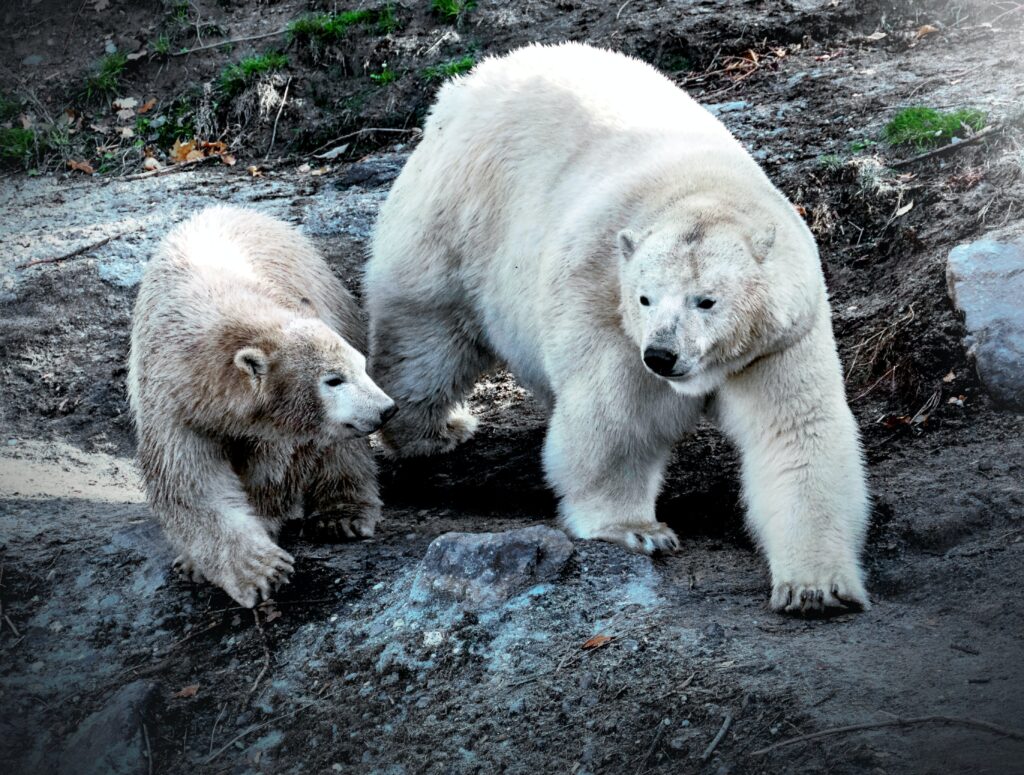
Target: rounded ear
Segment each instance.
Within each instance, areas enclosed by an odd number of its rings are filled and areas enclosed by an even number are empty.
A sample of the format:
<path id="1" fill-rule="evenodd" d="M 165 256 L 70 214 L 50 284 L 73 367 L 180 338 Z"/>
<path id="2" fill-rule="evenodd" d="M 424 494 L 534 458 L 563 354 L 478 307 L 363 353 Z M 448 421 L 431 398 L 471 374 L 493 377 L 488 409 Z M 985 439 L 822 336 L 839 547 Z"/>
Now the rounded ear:
<path id="1" fill-rule="evenodd" d="M 752 240 L 753 255 L 758 262 L 764 262 L 774 244 L 776 236 L 776 228 L 773 223 L 766 228 L 755 234 Z"/>
<path id="2" fill-rule="evenodd" d="M 260 349 L 256 347 L 246 347 L 237 351 L 234 358 L 234 363 L 238 369 L 255 381 L 259 381 L 268 372 L 268 362 L 267 355 Z"/>
<path id="3" fill-rule="evenodd" d="M 624 261 L 628 261 L 634 255 L 639 238 L 635 231 L 629 229 L 624 229 L 617 233 L 617 240 L 618 246 L 621 256 Z"/>

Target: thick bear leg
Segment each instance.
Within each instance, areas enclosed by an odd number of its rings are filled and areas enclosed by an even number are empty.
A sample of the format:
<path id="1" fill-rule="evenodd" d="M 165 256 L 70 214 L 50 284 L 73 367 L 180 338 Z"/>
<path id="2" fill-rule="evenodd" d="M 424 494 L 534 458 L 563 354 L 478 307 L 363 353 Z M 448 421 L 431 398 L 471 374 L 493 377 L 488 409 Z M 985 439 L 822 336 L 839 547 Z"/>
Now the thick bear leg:
<path id="1" fill-rule="evenodd" d="M 464 311 L 420 301 L 401 300 L 394 297 L 372 304 L 371 319 L 369 372 L 376 383 L 398 403 L 399 413 L 380 430 L 380 437 L 393 453 L 402 457 L 423 456 L 447 452 L 472 437 L 478 422 L 462 403 L 480 375 L 494 364 L 494 359 Z"/>
<path id="2" fill-rule="evenodd" d="M 821 611 L 850 604 L 866 609 L 869 604 L 859 560 L 867 526 L 868 502 L 862 459 L 855 422 L 845 400 L 843 381 L 827 314 L 802 341 L 785 351 L 767 357 L 727 381 L 719 391 L 716 409 L 724 430 L 736 441 L 742 453 L 743 487 L 748 509 L 748 523 L 768 558 L 772 579 L 771 607 L 776 611 L 799 612 Z"/>
<path id="3" fill-rule="evenodd" d="M 368 442 L 364 438 L 348 442 L 343 442 L 318 450 L 317 457 L 303 464 L 312 466 L 312 478 L 306 490 L 306 509 L 308 514 L 303 523 L 303 536 L 313 541 L 334 542 L 350 539 L 372 537 L 381 517 L 381 501 L 378 490 L 376 465 Z"/>
<path id="4" fill-rule="evenodd" d="M 222 588 L 238 603 L 247 607 L 253 607 L 260 597 L 269 598 L 273 588 L 285 582 L 293 569 L 293 557 L 274 543 L 261 519 L 255 515 L 238 477 L 232 470 L 221 449 L 210 440 L 185 431 L 177 431 L 174 438 L 152 438 L 145 429 L 140 444 L 139 460 L 147 483 L 149 500 L 170 541 L 181 552 L 174 565 L 184 575 L 193 580 L 206 579 Z"/>
<path id="5" fill-rule="evenodd" d="M 560 499 L 560 520 L 568 532 L 575 537 L 610 541 L 639 552 L 674 551 L 680 546 L 674 532 L 655 518 L 655 504 L 673 443 L 699 415 L 700 401 L 687 401 L 663 389 L 653 394 L 617 384 L 614 392 L 587 383 L 585 376 L 559 391 L 544 447 L 544 466 L 549 482 Z"/>

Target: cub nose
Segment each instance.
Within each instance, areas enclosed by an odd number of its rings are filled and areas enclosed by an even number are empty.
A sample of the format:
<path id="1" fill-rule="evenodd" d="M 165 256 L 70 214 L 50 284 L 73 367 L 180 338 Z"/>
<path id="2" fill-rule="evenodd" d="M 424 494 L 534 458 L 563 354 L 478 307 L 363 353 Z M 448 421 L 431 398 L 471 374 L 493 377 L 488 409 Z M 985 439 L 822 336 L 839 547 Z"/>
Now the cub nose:
<path id="1" fill-rule="evenodd" d="M 677 354 L 665 349 L 656 347 L 648 347 L 643 354 L 643 361 L 650 370 L 659 375 L 664 376 L 672 375 L 673 370 L 678 358 Z"/>
<path id="2" fill-rule="evenodd" d="M 398 413 L 399 409 L 398 404 L 393 402 L 390 406 L 382 412 L 381 417 L 381 423 L 383 424 L 390 420 L 394 415 Z"/>

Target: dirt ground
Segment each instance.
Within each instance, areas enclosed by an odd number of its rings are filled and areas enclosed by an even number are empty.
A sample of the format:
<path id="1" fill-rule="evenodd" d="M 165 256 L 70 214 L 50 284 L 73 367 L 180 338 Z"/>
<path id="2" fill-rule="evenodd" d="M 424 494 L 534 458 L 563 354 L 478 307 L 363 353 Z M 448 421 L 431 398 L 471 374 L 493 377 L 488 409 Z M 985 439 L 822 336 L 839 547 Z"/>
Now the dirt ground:
<path id="1" fill-rule="evenodd" d="M 1024 578 L 1024 417 L 993 406 L 978 381 L 945 289 L 945 258 L 953 246 L 988 234 L 1024 234 L 1024 130 L 1012 123 L 1024 104 L 1024 12 L 1018 3 L 794 1 L 788 2 L 481 2 L 453 23 L 431 14 L 428 3 L 397 3 L 398 30 L 357 29 L 342 43 L 315 54 L 272 37 L 176 56 L 153 54 L 154 40 L 166 35 L 173 51 L 271 32 L 307 11 L 338 8 L 330 2 L 162 2 L 12 0 L 0 12 L 0 89 L 32 126 L 64 126 L 23 165 L 9 165 L 0 181 L 0 764 L 2 772 L 745 773 L 1024 773 L 1024 741 L 961 723 L 966 719 L 1024 730 L 1024 614 L 1014 600 Z M 873 609 L 823 620 L 786 619 L 767 610 L 767 570 L 743 530 L 734 452 L 710 426 L 679 445 L 658 510 L 683 539 L 680 553 L 651 560 L 599 543 L 578 542 L 563 575 L 483 613 L 409 601 L 411 582 L 431 540 L 446 531 L 496 531 L 552 521 L 555 505 L 539 474 L 543 416 L 506 373 L 481 381 L 473 401 L 484 423 L 479 437 L 448 457 L 398 465 L 382 460 L 387 518 L 375 540 L 329 547 L 285 538 L 298 563 L 292 584 L 254 615 L 212 588 L 185 584 L 170 573 L 170 554 L 139 491 L 124 390 L 129 315 L 138 277 L 151 248 L 170 226 L 206 203 L 245 203 L 302 225 L 350 287 L 356 288 L 375 212 L 416 140 L 415 128 L 436 86 L 421 71 L 457 56 L 499 53 L 528 41 L 584 40 L 636 54 L 668 72 L 729 125 L 801 210 L 819 239 L 853 409 L 863 431 L 874 503 L 866 560 Z M 907 105 L 983 108 L 1000 131 L 945 156 L 900 165 L 919 151 L 882 142 L 885 121 Z M 226 143 L 238 164 L 202 163 L 184 171 L 138 178 L 146 154 L 166 163 L 171 139 L 137 122 L 142 137 L 121 137 L 109 103 L 115 96 L 157 101 L 152 113 Z M 226 65 L 274 46 L 287 51 L 289 65 L 230 99 L 202 98 Z M 119 50 L 148 52 L 130 63 L 115 95 L 85 100 L 80 88 L 109 41 Z M 765 747 L 820 730 L 928 716 L 957 719 L 836 733 L 763 752 Z M 386 62 L 400 77 L 384 86 L 371 79 Z M 96 176 L 67 170 L 67 160 L 89 160 Z M 595 634 L 611 637 L 600 649 L 580 649 Z M 336 159 L 314 155 L 347 143 Z"/>

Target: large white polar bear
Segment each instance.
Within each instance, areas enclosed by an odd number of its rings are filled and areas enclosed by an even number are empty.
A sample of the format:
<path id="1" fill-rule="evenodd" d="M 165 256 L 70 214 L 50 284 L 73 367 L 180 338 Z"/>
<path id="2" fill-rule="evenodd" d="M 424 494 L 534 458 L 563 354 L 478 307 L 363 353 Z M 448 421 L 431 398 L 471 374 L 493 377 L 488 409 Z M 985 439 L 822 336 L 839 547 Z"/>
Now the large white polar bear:
<path id="1" fill-rule="evenodd" d="M 656 70 L 634 58 L 577 44 L 530 46 L 488 61 L 442 89 L 417 146 L 380 212 L 364 286 L 371 322 L 371 375 L 403 408 L 382 433 L 399 456 L 445 452 L 472 435 L 476 422 L 461 404 L 480 373 L 501 361 L 551 410 L 543 464 L 559 499 L 562 524 L 576 537 L 610 540 L 644 552 L 678 548 L 675 533 L 655 518 L 655 504 L 672 447 L 707 412 L 741 448 L 748 523 L 771 564 L 773 609 L 795 611 L 868 604 L 859 561 L 867 521 L 868 499 L 857 429 L 845 398 L 824 283 L 814 239 L 792 206 L 724 126 Z"/>

